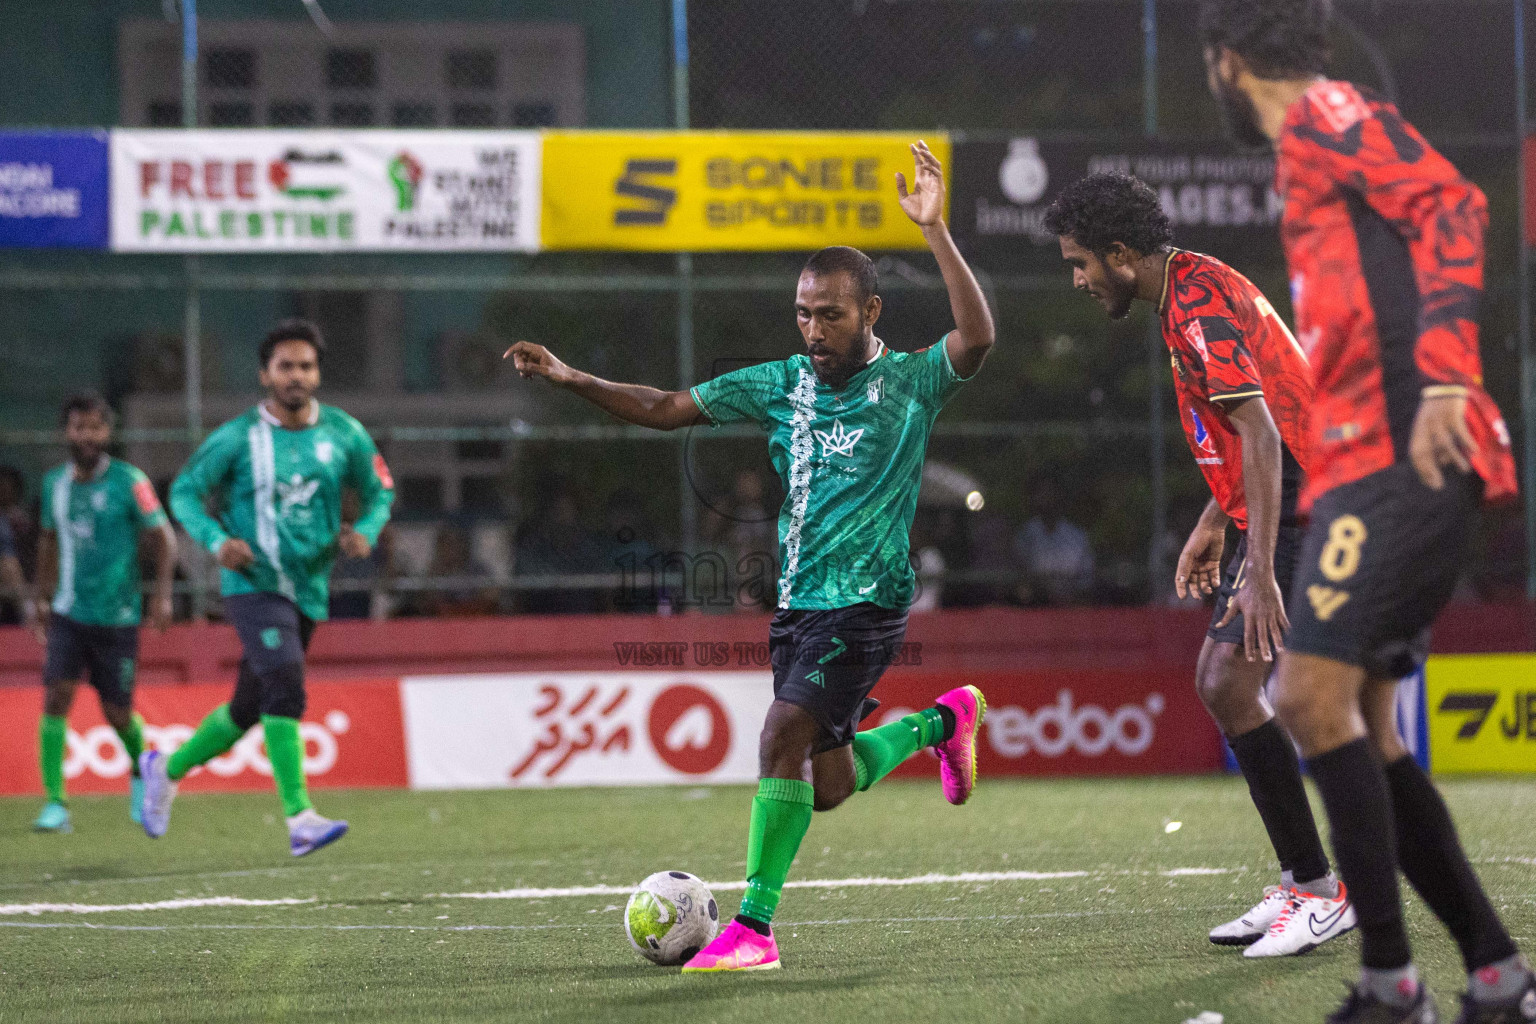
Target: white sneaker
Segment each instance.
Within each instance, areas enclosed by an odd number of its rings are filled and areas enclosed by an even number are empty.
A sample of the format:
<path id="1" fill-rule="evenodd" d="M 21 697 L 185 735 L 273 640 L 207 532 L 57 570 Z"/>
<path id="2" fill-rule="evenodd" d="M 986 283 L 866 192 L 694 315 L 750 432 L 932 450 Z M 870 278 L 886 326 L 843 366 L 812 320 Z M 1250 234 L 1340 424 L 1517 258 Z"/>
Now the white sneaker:
<path id="1" fill-rule="evenodd" d="M 152 838 L 162 837 L 168 829 L 171 806 L 177 791 L 177 783 L 169 778 L 166 771 L 166 757 L 158 751 L 151 750 L 140 754 L 140 776 L 143 781 L 142 825 L 147 835 Z"/>
<path id="2" fill-rule="evenodd" d="M 342 837 L 348 831 L 348 823 L 343 820 L 326 819 L 311 808 L 287 819 L 290 836 L 291 854 L 296 857 L 306 855 L 327 845 Z"/>
<path id="3" fill-rule="evenodd" d="M 1272 885 L 1265 888 L 1263 899 L 1241 917 L 1222 925 L 1210 931 L 1209 938 L 1213 944 L 1232 946 L 1248 946 L 1260 940 L 1274 921 L 1281 914 L 1290 898 L 1290 890 L 1283 885 Z"/>
<path id="4" fill-rule="evenodd" d="M 1262 957 L 1298 955 L 1311 951 L 1327 941 L 1354 929 L 1357 923 L 1356 913 L 1348 897 L 1344 883 L 1340 880 L 1338 897 L 1328 898 L 1297 889 L 1290 890 L 1291 898 L 1260 940 L 1244 950 L 1244 957 Z"/>

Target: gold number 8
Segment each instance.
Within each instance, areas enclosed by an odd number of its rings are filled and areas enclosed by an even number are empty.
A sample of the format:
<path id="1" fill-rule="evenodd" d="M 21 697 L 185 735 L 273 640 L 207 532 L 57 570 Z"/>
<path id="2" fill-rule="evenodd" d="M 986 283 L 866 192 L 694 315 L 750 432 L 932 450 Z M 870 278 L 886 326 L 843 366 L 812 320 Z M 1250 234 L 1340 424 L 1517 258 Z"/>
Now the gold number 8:
<path id="1" fill-rule="evenodd" d="M 1358 569 L 1361 558 L 1361 549 L 1368 535 L 1367 528 L 1361 519 L 1354 515 L 1344 515 L 1330 523 L 1328 541 L 1323 549 L 1320 560 L 1320 568 L 1324 576 L 1331 581 L 1340 582 L 1351 578 Z"/>

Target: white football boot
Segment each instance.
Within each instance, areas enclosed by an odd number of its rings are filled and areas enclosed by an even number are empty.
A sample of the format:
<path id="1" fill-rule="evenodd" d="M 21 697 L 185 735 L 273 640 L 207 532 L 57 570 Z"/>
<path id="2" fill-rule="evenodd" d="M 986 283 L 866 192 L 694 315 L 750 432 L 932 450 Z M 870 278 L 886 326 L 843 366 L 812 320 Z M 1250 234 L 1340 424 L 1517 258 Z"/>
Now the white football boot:
<path id="1" fill-rule="evenodd" d="M 1263 898 L 1245 914 L 1210 931 L 1209 938 L 1213 944 L 1232 946 L 1248 946 L 1260 940 L 1285 907 L 1290 898 L 1290 890 L 1282 885 L 1272 885 L 1265 888 Z"/>
<path id="2" fill-rule="evenodd" d="M 1338 897 L 1329 898 L 1293 888 L 1289 891 L 1291 897 L 1261 939 L 1244 950 L 1244 957 L 1292 956 L 1309 952 L 1329 940 L 1354 929 L 1358 921 L 1343 881 L 1338 881 Z"/>

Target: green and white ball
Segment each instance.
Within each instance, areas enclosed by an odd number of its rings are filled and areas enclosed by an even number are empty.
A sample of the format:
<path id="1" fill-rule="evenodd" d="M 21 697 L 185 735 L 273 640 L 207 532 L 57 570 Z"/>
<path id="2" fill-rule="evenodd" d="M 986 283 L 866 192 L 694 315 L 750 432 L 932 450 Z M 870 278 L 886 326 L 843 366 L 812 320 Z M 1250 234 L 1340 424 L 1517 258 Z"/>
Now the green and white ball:
<path id="1" fill-rule="evenodd" d="M 685 963 L 715 936 L 719 927 L 719 911 L 714 897 L 702 880 L 688 873 L 674 870 L 658 872 L 646 878 L 629 898 L 625 912 L 625 929 L 630 942 L 643 957 L 659 965 L 673 966 Z"/>

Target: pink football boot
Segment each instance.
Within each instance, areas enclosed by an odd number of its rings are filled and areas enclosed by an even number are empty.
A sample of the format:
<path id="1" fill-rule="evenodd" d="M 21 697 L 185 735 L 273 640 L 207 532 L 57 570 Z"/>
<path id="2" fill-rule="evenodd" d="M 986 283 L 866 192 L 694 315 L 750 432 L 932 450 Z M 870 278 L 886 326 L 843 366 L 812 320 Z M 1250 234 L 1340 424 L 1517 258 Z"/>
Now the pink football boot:
<path id="1" fill-rule="evenodd" d="M 969 685 L 949 691 L 938 698 L 936 703 L 947 707 L 955 714 L 956 726 L 953 736 L 934 747 L 941 761 L 941 774 L 944 797 L 952 804 L 959 805 L 965 803 L 974 788 L 976 776 L 976 743 L 980 725 L 986 713 L 985 697 L 977 687 Z"/>
<path id="2" fill-rule="evenodd" d="M 682 967 L 683 972 L 751 971 L 777 969 L 781 966 L 775 938 L 771 935 L 763 936 L 733 919 L 716 938 Z"/>

